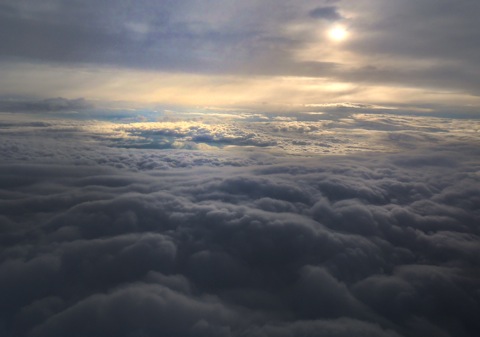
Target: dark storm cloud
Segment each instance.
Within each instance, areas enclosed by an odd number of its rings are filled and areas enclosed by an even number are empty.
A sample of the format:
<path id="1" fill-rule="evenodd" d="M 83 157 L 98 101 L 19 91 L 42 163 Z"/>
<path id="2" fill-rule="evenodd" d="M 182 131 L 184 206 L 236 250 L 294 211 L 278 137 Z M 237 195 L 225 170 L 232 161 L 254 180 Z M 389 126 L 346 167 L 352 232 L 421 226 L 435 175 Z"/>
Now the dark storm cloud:
<path id="1" fill-rule="evenodd" d="M 2 128 L 2 155 L 5 159 L 0 166 L 0 256 L 1 328 L 4 336 L 154 336 L 165 334 L 172 336 L 382 336 L 387 337 L 436 335 L 474 337 L 479 330 L 480 298 L 478 294 L 480 198 L 478 151 L 473 140 L 465 135 L 440 142 L 434 135 L 458 128 L 442 120 L 432 124 L 432 119 L 378 116 L 372 119 L 348 116 L 328 120 L 338 132 L 341 124 L 350 134 L 377 128 L 405 144 L 403 154 L 378 153 L 308 158 L 264 153 L 261 146 L 226 156 L 226 152 L 162 151 L 127 149 L 115 146 L 132 136 L 125 132 L 111 133 L 112 123 L 98 124 L 96 133 L 89 122 L 63 121 L 55 125 L 25 125 L 21 122 Z M 290 121 L 294 135 L 319 131 L 312 124 Z M 423 147 L 408 147 L 422 136 Z"/>

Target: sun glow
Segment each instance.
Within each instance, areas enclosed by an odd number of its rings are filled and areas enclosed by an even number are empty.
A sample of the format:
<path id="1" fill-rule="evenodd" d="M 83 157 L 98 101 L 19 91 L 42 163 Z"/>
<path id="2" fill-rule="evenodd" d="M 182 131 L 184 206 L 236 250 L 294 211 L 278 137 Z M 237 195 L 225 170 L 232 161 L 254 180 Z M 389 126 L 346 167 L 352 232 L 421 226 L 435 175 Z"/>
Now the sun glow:
<path id="1" fill-rule="evenodd" d="M 339 26 L 335 26 L 328 31 L 328 36 L 331 40 L 339 42 L 345 40 L 348 36 L 348 32 L 345 27 Z"/>

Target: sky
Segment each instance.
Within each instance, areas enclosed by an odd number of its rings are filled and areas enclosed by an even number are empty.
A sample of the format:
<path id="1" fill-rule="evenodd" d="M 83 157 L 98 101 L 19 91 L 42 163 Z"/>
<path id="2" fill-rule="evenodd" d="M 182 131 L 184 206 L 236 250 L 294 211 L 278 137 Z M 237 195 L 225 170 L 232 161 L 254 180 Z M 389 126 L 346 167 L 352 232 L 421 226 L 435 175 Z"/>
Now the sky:
<path id="1" fill-rule="evenodd" d="M 330 0 L 204 1 L 157 1 L 153 0 L 123 1 L 1 0 L 0 31 L 2 42 L 0 49 L 0 96 L 6 99 L 21 98 L 62 98 L 142 104 L 170 104 L 186 106 L 259 107 L 270 109 L 296 109 L 298 105 L 347 102 L 407 107 L 411 109 L 441 109 L 456 113 L 474 112 L 479 107 L 480 79 L 478 68 L 480 29 L 477 19 L 480 5 L 476 0 L 438 0 L 410 1 L 376 0 L 334 1 Z M 335 29 L 340 32 L 340 40 L 330 33 Z"/>
<path id="2" fill-rule="evenodd" d="M 479 0 L 243 0 L 41 0 L 0 0 L 0 336 L 10 337 L 176 337 L 364 337 L 476 337 L 480 335 L 480 4 Z"/>

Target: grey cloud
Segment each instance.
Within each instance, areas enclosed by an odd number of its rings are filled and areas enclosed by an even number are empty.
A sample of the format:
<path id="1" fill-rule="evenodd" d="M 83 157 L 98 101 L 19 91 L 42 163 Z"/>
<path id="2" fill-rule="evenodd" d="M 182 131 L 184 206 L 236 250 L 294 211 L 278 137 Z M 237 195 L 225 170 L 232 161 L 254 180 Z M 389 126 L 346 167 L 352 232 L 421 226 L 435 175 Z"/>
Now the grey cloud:
<path id="1" fill-rule="evenodd" d="M 346 2 L 339 4 L 316 7 L 323 17 L 334 18 L 343 7 L 356 15 L 347 22 L 354 35 L 343 47 L 362 56 L 366 63 L 355 68 L 322 60 L 303 62 L 293 59 L 292 55 L 306 46 L 319 43 L 315 25 L 301 34 L 286 35 L 282 33 L 290 24 L 295 25 L 314 5 L 310 1 L 294 2 L 249 2 L 238 8 L 220 3 L 211 5 L 188 1 L 183 3 L 165 2 L 160 3 L 144 0 L 133 6 L 126 2 L 65 3 L 61 1 L 53 1 L 41 7 L 32 2 L 24 2 L 22 6 L 12 1 L 6 2 L 2 20 L 4 34 L 2 56 L 7 65 L 13 60 L 29 60 L 70 65 L 86 63 L 148 69 L 189 72 L 307 76 L 328 77 L 337 80 L 374 84 L 408 86 L 455 90 L 476 94 L 479 86 L 476 62 L 478 56 L 475 21 L 476 3 L 469 1 L 446 3 L 428 2 L 420 4 L 410 1 L 401 4 L 390 2 Z M 371 59 L 369 55 L 384 55 L 393 65 L 383 64 Z M 410 59 L 424 61 L 412 69 Z M 422 65 L 429 62 L 428 68 Z"/>
<path id="2" fill-rule="evenodd" d="M 69 64 L 88 63 L 174 71 L 213 72 L 228 72 L 236 68 L 249 67 L 253 60 L 266 66 L 266 61 L 273 52 L 265 45 L 276 45 L 274 49 L 277 54 L 276 63 L 285 64 L 288 52 L 282 49 L 296 43 L 281 36 L 266 28 L 262 21 L 266 20 L 275 24 L 275 19 L 288 19 L 288 14 L 283 7 L 272 3 L 258 4 L 254 2 L 247 4 L 247 8 L 235 11 L 235 6 L 229 6 L 220 2 L 212 4 L 203 4 L 193 1 L 182 2 L 164 1 L 160 3 L 149 0 L 142 0 L 132 5 L 128 1 L 116 2 L 76 2 L 54 1 L 48 2 L 42 10 L 33 2 L 26 2 L 21 5 L 10 1 L 5 5 L 9 10 L 2 13 L 1 27 L 3 44 L 0 48 L 4 61 L 17 58 Z M 277 9 L 272 17 L 272 5 Z M 211 13 L 202 16 L 197 13 Z M 254 67 L 257 71 L 262 67 Z"/>
<path id="3" fill-rule="evenodd" d="M 478 94 L 479 86 L 477 68 L 480 50 L 478 48 L 478 21 L 475 16 L 480 10 L 478 2 L 466 0 L 457 2 L 445 1 L 427 1 L 420 3 L 413 1 L 396 2 L 392 1 L 382 2 L 374 1 L 364 2 L 359 6 L 366 5 L 362 9 L 363 15 L 356 20 L 352 22 L 352 31 L 358 30 L 364 33 L 360 38 L 350 40 L 348 48 L 367 57 L 373 53 L 397 60 L 403 60 L 405 66 L 383 66 L 373 63 L 367 68 L 346 74 L 346 78 L 353 80 L 362 80 L 374 83 L 409 83 L 419 86 L 438 88 L 460 88 L 467 92 Z M 428 67 L 414 66 L 417 60 L 424 60 L 430 63 Z"/>
<path id="4" fill-rule="evenodd" d="M 93 104 L 84 99 L 67 99 L 58 97 L 60 98 L 53 98 L 41 100 L 0 100 L 0 111 L 4 112 L 64 112 L 84 110 L 93 108 Z"/>
<path id="5" fill-rule="evenodd" d="M 355 293 L 366 302 L 370 302 L 373 307 L 391 317 L 395 317 L 412 325 L 416 324 L 414 316 L 423 317 L 431 315 L 432 319 L 429 323 L 425 322 L 423 328 L 426 333 L 436 333 L 435 321 L 440 319 L 446 320 L 445 325 L 459 325 L 458 335 L 470 336 L 469 330 L 475 331 L 475 319 L 472 313 L 478 310 L 477 295 L 471 298 L 464 292 L 471 287 L 468 281 L 462 280 L 461 271 L 455 268 L 445 268 L 433 266 L 416 265 L 398 267 L 394 274 L 388 277 L 371 277 L 357 284 L 354 289 Z M 465 319 L 460 325 L 455 317 L 446 312 L 459 311 Z M 436 314 L 439 312 L 445 312 L 445 316 Z M 385 302 L 379 303 L 383 301 L 389 301 L 389 306 Z"/>
<path id="6" fill-rule="evenodd" d="M 315 76 L 359 83 L 457 90 L 477 95 L 479 90 L 478 71 L 478 2 L 467 0 L 453 2 L 445 0 L 440 1 L 360 1 L 326 2 L 321 7 L 315 1 L 245 1 L 240 4 L 216 1 L 207 3 L 141 0 L 132 5 L 129 1 L 112 2 L 49 1 L 39 5 L 32 1 L 17 2 L 5 1 L 0 16 L 1 60 L 8 66 L 9 62 L 17 60 L 61 64 L 68 66 L 90 64 L 178 72 L 257 75 Z M 306 47 L 319 44 L 318 22 L 298 33 L 293 33 L 290 28 L 305 20 L 306 12 L 312 17 L 328 21 L 345 20 L 353 35 L 342 47 L 366 61 L 354 67 L 320 59 L 300 61 L 292 56 Z M 378 62 L 378 54 L 387 62 Z M 343 11 L 353 14 L 344 18 Z"/>
<path id="7" fill-rule="evenodd" d="M 296 336 L 300 335 L 418 337 L 428 335 L 474 337 L 479 330 L 480 297 L 478 293 L 480 194 L 475 134 L 456 135 L 455 129 L 473 121 L 454 121 L 417 117 L 376 115 L 362 116 L 354 114 L 314 121 L 284 120 L 273 126 L 268 118 L 230 125 L 216 124 L 217 129 L 241 135 L 248 129 L 272 137 L 274 127 L 286 129 L 278 137 L 323 137 L 322 128 L 353 138 L 368 130 L 370 143 L 386 142 L 393 133 L 411 146 L 422 139 L 422 146 L 400 148 L 402 152 L 351 153 L 338 156 L 293 155 L 259 146 L 227 151 L 147 150 L 121 147 L 135 132 L 150 137 L 140 126 L 45 119 L 38 125 L 18 114 L 7 114 L 1 131 L 0 199 L 0 296 L 1 329 L 5 336 L 54 336 L 75 335 L 134 336 Z M 191 137 L 200 129 L 186 132 L 165 120 L 160 137 Z M 205 123 L 199 133 L 213 131 Z M 383 137 L 373 138 L 371 133 L 380 131 Z M 163 123 L 153 123 L 157 132 Z M 435 137 L 439 132 L 448 138 Z"/>
<path id="8" fill-rule="evenodd" d="M 339 13 L 336 7 L 330 6 L 326 6 L 328 7 L 319 7 L 314 9 L 309 13 L 311 17 L 318 19 L 323 19 L 331 21 L 334 21 L 342 19 L 342 17 Z"/>
<path id="9" fill-rule="evenodd" d="M 171 336 L 231 336 L 230 330 L 231 322 L 239 319 L 235 314 L 218 302 L 207 299 L 203 300 L 186 296 L 159 285 L 135 284 L 106 295 L 95 295 L 84 300 L 63 312 L 52 317 L 47 321 L 33 330 L 31 336 L 62 336 L 66 334 L 74 336 L 82 336 L 90 334 L 101 334 L 105 336 L 132 336 L 136 335 L 151 336 L 162 334 L 167 334 Z"/>
<path id="10" fill-rule="evenodd" d="M 300 277 L 294 287 L 294 293 L 293 305 L 300 316 L 305 319 L 314 319 L 318 317 L 332 318 L 345 317 L 359 317 L 368 318 L 368 308 L 364 306 L 350 294 L 347 286 L 337 281 L 326 269 L 313 266 L 305 266 L 300 271 Z"/>
<path id="11" fill-rule="evenodd" d="M 11 206 L 25 202 L 11 200 L 6 217 L 31 229 L 23 234 L 14 229 L 2 236 L 2 289 L 9 289 L 9 301 L 2 303 L 9 319 L 31 325 L 33 336 L 75 334 L 72 329 L 87 333 L 115 335 L 139 332 L 152 335 L 167 331 L 172 334 L 199 336 L 206 332 L 221 336 L 238 335 L 243 330 L 253 335 L 298 334 L 322 326 L 333 335 L 364 331 L 381 336 L 421 335 L 420 331 L 434 331 L 441 328 L 461 336 L 469 336 L 477 328 L 472 316 L 455 313 L 478 312 L 474 291 L 475 279 L 468 276 L 468 270 L 478 265 L 475 226 L 479 216 L 450 205 L 449 220 L 438 216 L 425 228 L 425 207 L 417 208 L 414 204 L 425 198 L 442 202 L 442 190 L 451 189 L 452 180 L 446 179 L 444 188 L 433 187 L 396 205 L 385 203 L 385 199 L 355 199 L 357 184 L 362 183 L 382 190 L 382 194 L 396 193 L 392 175 L 388 174 L 387 182 L 373 167 L 357 166 L 348 158 L 342 161 L 346 169 L 342 174 L 353 179 L 345 183 L 343 189 L 353 189 L 350 194 L 330 188 L 330 201 L 323 201 L 323 186 L 311 183 L 336 174 L 329 170 L 338 170 L 338 159 L 333 159 L 331 168 L 326 161 L 323 173 L 305 163 L 308 172 L 292 171 L 278 165 L 279 173 L 252 172 L 248 181 L 253 189 L 226 187 L 239 180 L 226 176 L 213 179 L 207 175 L 196 179 L 197 188 L 188 188 L 173 174 L 151 175 L 147 181 L 141 175 L 111 170 L 123 184 L 112 184 L 105 175 L 94 179 L 80 167 L 55 178 L 55 168 L 49 168 L 52 180 L 65 186 L 57 192 L 73 201 L 53 208 L 55 212 L 35 215 L 49 204 L 31 210 L 22 221 Z M 427 299 L 457 292 L 463 295 L 453 304 L 456 311 L 441 307 Z M 295 186 L 309 197 L 298 198 L 275 192 L 276 186 Z M 157 313 L 168 312 L 164 321 L 137 315 L 147 310 Z M 446 280 L 439 283 L 430 277 L 438 264 L 444 265 L 441 274 Z M 445 309 L 452 315 L 451 326 L 435 318 Z M 399 179 L 417 169 L 392 167 Z M 407 304 L 398 303 L 387 296 L 402 296 L 403 291 L 409 296 Z M 265 209 L 265 201 L 284 209 L 282 213 Z M 280 325 L 282 318 L 292 316 L 302 320 Z M 88 193 L 95 185 L 99 199 L 95 201 Z M 29 293 L 22 290 L 35 279 L 36 286 Z M 30 182 L 32 187 L 46 177 L 41 174 Z M 468 192 L 458 189 L 464 200 L 472 200 Z M 402 292 L 388 292 L 389 287 L 406 287 Z M 310 190 L 300 186 L 301 180 L 310 182 Z M 449 232 L 430 233 L 447 225 Z M 30 190 L 9 185 L 8 191 Z M 29 329 L 18 325 L 16 329 L 25 335 Z M 217 296 L 213 302 L 204 297 L 209 293 Z M 373 174 L 370 178 L 357 176 L 361 172 Z M 466 324 L 460 331 L 452 327 L 459 324 Z M 328 323 L 318 318 L 337 318 Z M 457 261 L 462 261 L 462 265 L 451 267 Z M 99 294 L 104 289 L 109 290 L 105 296 Z M 36 216 L 37 223 L 27 223 Z M 75 201 L 74 195 L 85 196 Z M 143 193 L 128 192 L 132 188 Z M 181 318 L 185 324 L 174 323 Z"/>
<path id="12" fill-rule="evenodd" d="M 343 319 L 331 320 L 319 320 L 296 322 L 291 324 L 281 325 L 268 325 L 260 329 L 251 331 L 252 336 L 265 337 L 267 336 L 284 337 L 302 336 L 303 335 L 315 337 L 339 337 L 355 335 L 355 336 L 390 337 L 398 337 L 402 336 L 391 330 L 383 329 L 377 325 L 363 322 L 358 320 L 341 318 Z"/>
<path id="13" fill-rule="evenodd" d="M 341 67 L 337 67 L 339 72 L 331 71 L 330 74 L 349 81 L 356 82 L 358 81 L 372 84 L 395 85 L 410 84 L 419 87 L 425 87 L 435 89 L 452 90 L 450 89 L 462 90 L 477 95 L 480 84 L 478 80 L 478 73 L 474 62 L 467 62 L 466 60 L 456 59 L 455 62 L 450 61 L 440 62 L 436 65 L 434 61 L 429 67 L 395 67 L 387 65 L 371 65 L 360 68 L 352 69 L 345 69 Z M 386 48 L 383 50 L 379 50 L 379 53 L 391 54 L 392 59 L 396 55 L 401 55 Z M 405 55 L 405 57 L 417 58 L 414 52 L 417 48 L 413 48 L 411 55 Z M 433 51 L 431 56 L 425 56 L 425 58 L 431 57 L 435 58 Z M 355 49 L 355 42 L 353 47 Z"/>
<path id="14" fill-rule="evenodd" d="M 383 46 L 384 51 L 401 55 L 428 56 L 434 58 L 435 54 L 443 57 L 451 57 L 455 60 L 465 58 L 473 57 L 478 51 L 472 43 L 477 37 L 475 14 L 478 10 L 478 2 L 466 0 L 453 3 L 448 1 L 429 1 L 419 4 L 412 1 L 408 1 L 401 3 L 391 1 L 384 4 L 372 3 L 371 7 L 375 12 L 370 15 L 378 15 L 370 28 L 387 29 L 383 32 L 388 34 L 391 42 Z M 369 48 L 379 48 L 386 40 L 387 36 L 380 35 L 376 40 L 362 41 L 367 43 Z M 377 11 L 383 11 L 383 15 L 379 15 Z M 464 48 L 458 48 L 458 44 L 462 44 Z"/>

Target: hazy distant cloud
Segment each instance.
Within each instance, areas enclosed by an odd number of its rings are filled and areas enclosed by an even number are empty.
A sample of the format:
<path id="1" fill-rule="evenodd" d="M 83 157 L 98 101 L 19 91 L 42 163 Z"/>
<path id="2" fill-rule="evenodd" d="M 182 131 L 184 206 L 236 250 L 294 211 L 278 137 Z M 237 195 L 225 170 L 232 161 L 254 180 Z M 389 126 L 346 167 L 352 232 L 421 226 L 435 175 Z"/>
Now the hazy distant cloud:
<path id="1" fill-rule="evenodd" d="M 45 113 L 52 112 L 65 112 L 89 109 L 93 108 L 93 104 L 82 98 L 78 99 L 67 99 L 58 97 L 60 98 L 52 98 L 40 100 L 22 100 L 18 99 L 0 100 L 0 112 L 41 112 Z"/>
<path id="2" fill-rule="evenodd" d="M 32 115 L 3 113 L 0 126 L 6 137 L 0 145 L 0 155 L 7 160 L 30 162 L 50 160 L 84 163 L 93 163 L 97 165 L 138 170 L 154 170 L 202 165 L 209 166 L 249 166 L 255 163 L 255 152 L 263 152 L 265 164 L 270 164 L 276 160 L 272 153 L 277 152 L 286 155 L 348 154 L 357 152 L 392 151 L 415 148 L 422 144 L 426 145 L 434 142 L 454 152 L 457 145 L 465 149 L 467 143 L 472 154 L 479 152 L 473 145 L 478 137 L 473 127 L 476 121 L 423 117 L 396 116 L 381 109 L 375 114 L 352 113 L 348 111 L 363 111 L 367 108 L 344 105 L 310 107 L 311 111 L 326 109 L 324 113 L 297 112 L 277 114 L 263 114 L 241 113 L 230 119 L 230 114 L 188 113 L 177 113 L 173 118 L 154 112 L 91 109 L 83 110 L 82 114 L 69 114 L 70 110 L 57 112 L 32 120 Z M 438 155 L 402 158 L 399 154 L 396 164 L 409 165 L 449 165 L 451 161 Z M 103 122 L 83 121 L 86 115 Z M 143 118 L 157 120 L 153 122 L 134 122 Z M 149 151 L 162 149 L 180 150 L 176 151 Z"/>

